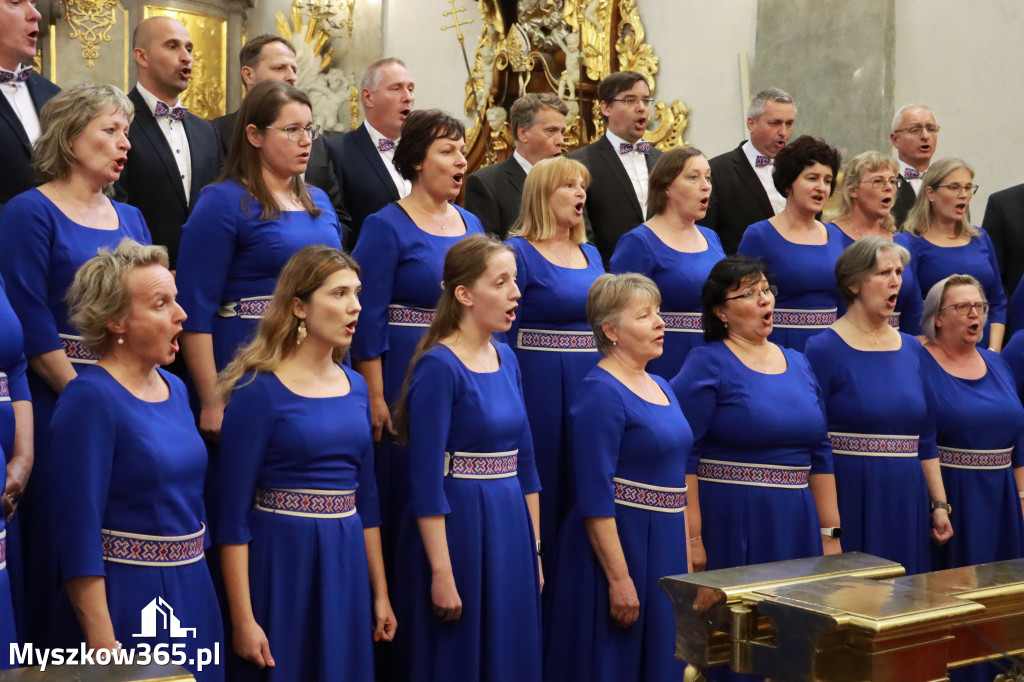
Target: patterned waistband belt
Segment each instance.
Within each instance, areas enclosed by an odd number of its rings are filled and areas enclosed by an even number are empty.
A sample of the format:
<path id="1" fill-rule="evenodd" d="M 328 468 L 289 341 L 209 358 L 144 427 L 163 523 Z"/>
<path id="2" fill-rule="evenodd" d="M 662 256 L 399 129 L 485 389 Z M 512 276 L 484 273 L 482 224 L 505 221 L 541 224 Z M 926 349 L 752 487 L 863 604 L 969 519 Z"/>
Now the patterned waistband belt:
<path id="1" fill-rule="evenodd" d="M 0 372 L 0 402 L 10 402 L 10 391 L 8 375 L 4 372 Z"/>
<path id="2" fill-rule="evenodd" d="M 703 459 L 698 464 L 697 479 L 725 483 L 756 486 L 798 489 L 807 487 L 810 467 L 769 466 L 765 465 Z"/>
<path id="3" fill-rule="evenodd" d="M 919 437 L 915 435 L 893 435 L 859 434 L 836 432 L 829 432 L 833 454 L 884 457 L 917 457 L 919 447 Z"/>
<path id="4" fill-rule="evenodd" d="M 519 329 L 516 348 L 536 350 L 564 352 L 590 352 L 597 351 L 592 331 L 554 331 L 531 329 Z"/>
<path id="5" fill-rule="evenodd" d="M 701 313 L 687 312 L 678 313 L 670 312 L 661 312 L 660 315 L 664 322 L 666 331 L 699 333 L 703 332 L 701 317 Z"/>
<path id="6" fill-rule="evenodd" d="M 897 311 L 890 315 L 888 322 L 890 326 L 898 330 L 900 329 L 900 325 L 901 313 Z"/>
<path id="7" fill-rule="evenodd" d="M 99 359 L 83 341 L 83 337 L 63 334 L 59 334 L 60 341 L 64 352 L 71 363 L 78 364 L 95 364 Z"/>
<path id="8" fill-rule="evenodd" d="M 6 528 L 0 531 L 0 570 L 4 570 L 6 567 Z"/>
<path id="9" fill-rule="evenodd" d="M 494 479 L 511 477 L 517 475 L 517 460 L 518 450 L 504 452 L 490 453 L 471 453 L 461 452 L 445 453 L 445 476 L 464 479 Z"/>
<path id="10" fill-rule="evenodd" d="M 615 477 L 613 481 L 615 489 L 615 503 L 617 504 L 666 513 L 677 513 L 683 511 L 687 504 L 687 487 L 671 488 L 650 485 L 627 480 Z"/>
<path id="11" fill-rule="evenodd" d="M 433 320 L 435 312 L 433 309 L 428 309 L 411 307 L 394 304 L 388 305 L 388 321 L 389 325 L 420 327 L 429 327 Z"/>
<path id="12" fill-rule="evenodd" d="M 101 529 L 103 556 L 105 561 L 137 565 L 163 567 L 189 564 L 199 561 L 203 556 L 204 550 L 205 524 L 198 531 L 190 535 L 173 537 L 137 534 Z"/>
<path id="13" fill-rule="evenodd" d="M 837 309 L 817 310 L 783 309 L 777 308 L 773 312 L 773 326 L 781 328 L 826 328 L 837 321 Z"/>
<path id="14" fill-rule="evenodd" d="M 217 312 L 218 317 L 229 318 L 238 317 L 244 319 L 262 319 L 265 315 L 272 299 L 272 296 L 245 297 L 235 302 L 222 303 Z"/>
<path id="15" fill-rule="evenodd" d="M 295 516 L 321 518 L 341 518 L 350 516 L 356 513 L 356 495 L 354 490 L 329 491 L 325 490 L 260 488 L 256 491 L 255 508 L 259 510 L 279 514 Z"/>
<path id="16" fill-rule="evenodd" d="M 1011 466 L 1013 448 L 998 450 L 968 450 L 956 449 L 939 446 L 938 450 L 940 462 L 942 466 L 971 469 L 996 469 L 1005 468 Z"/>

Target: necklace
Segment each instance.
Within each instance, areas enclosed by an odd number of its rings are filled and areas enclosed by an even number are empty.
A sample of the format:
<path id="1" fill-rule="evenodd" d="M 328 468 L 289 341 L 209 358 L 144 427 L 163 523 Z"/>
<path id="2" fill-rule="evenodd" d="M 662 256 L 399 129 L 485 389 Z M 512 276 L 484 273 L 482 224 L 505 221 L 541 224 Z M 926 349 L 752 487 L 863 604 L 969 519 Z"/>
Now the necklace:
<path id="1" fill-rule="evenodd" d="M 549 243 L 547 249 L 551 255 L 556 258 L 560 265 L 567 268 L 570 268 L 573 258 L 573 246 L 569 247 L 567 258 L 562 258 L 555 249 L 553 243 Z"/>
<path id="2" fill-rule="evenodd" d="M 766 364 L 763 365 L 759 362 L 757 360 L 753 354 L 749 352 L 734 341 L 732 345 L 735 350 L 741 351 L 742 355 L 752 364 L 753 364 L 755 369 L 767 375 L 770 371 L 774 362 L 774 357 L 768 357 Z M 771 349 L 769 346 L 769 354 L 771 353 Z"/>
<path id="3" fill-rule="evenodd" d="M 848 317 L 844 317 L 845 320 L 859 332 L 863 335 L 873 340 L 875 346 L 879 345 L 879 339 L 887 333 L 888 322 L 885 329 L 884 327 L 877 335 L 873 335 L 861 328 Z"/>

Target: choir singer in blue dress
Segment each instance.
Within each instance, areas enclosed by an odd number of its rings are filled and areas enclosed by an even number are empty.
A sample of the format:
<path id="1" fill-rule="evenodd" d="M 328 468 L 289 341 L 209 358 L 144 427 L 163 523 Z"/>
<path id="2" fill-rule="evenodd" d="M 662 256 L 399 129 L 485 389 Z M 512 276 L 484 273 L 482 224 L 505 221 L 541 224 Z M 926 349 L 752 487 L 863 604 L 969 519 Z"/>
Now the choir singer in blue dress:
<path id="1" fill-rule="evenodd" d="M 635 680 L 645 682 L 676 682 L 683 678 L 685 664 L 674 659 L 675 633 L 672 606 L 658 586 L 660 577 L 688 572 L 686 466 L 693 440 L 692 432 L 666 379 L 644 370 L 648 363 L 662 354 L 667 328 L 658 312 L 660 293 L 653 281 L 641 274 L 602 275 L 590 289 L 586 313 L 602 358 L 582 383 L 571 408 L 571 434 L 576 504 L 566 520 L 560 539 L 546 630 L 545 679 L 551 682 Z"/>
<path id="2" fill-rule="evenodd" d="M 123 240 L 116 250 L 103 249 L 80 268 L 68 293 L 71 322 L 100 361 L 84 369 L 66 386 L 56 406 L 51 426 L 53 468 L 42 481 L 54 517 L 54 543 L 65 594 L 54 617 L 57 642 L 62 646 L 84 645 L 96 649 L 155 647 L 162 644 L 201 680 L 223 680 L 222 660 L 224 655 L 221 617 L 204 551 L 208 545 L 202 496 L 207 455 L 190 410 L 184 383 L 160 367 L 173 361 L 186 315 L 176 301 L 176 289 L 165 249 Z"/>
<path id="3" fill-rule="evenodd" d="M 399 531 L 395 602 L 403 632 L 395 639 L 398 650 L 397 680 L 424 682 L 540 682 L 541 673 L 540 598 L 538 493 L 539 485 L 517 359 L 506 344 L 492 342 L 492 335 L 507 331 L 515 317 L 519 298 L 513 253 L 490 235 L 473 235 L 453 246 L 445 257 L 442 295 L 434 319 L 416 351 L 398 418 L 399 428 L 408 434 L 411 501 Z"/>

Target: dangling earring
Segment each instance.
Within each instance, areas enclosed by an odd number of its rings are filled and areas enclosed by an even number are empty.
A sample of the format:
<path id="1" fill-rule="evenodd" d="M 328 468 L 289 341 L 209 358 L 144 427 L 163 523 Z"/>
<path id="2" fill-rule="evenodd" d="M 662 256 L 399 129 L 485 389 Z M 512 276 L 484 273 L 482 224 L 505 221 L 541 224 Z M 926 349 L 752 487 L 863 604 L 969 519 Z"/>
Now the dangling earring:
<path id="1" fill-rule="evenodd" d="M 124 344 L 124 340 L 123 336 L 119 336 L 117 339 L 117 343 L 118 345 L 122 345 Z"/>
<path id="2" fill-rule="evenodd" d="M 299 345 L 303 342 L 307 335 L 307 331 L 304 320 L 300 319 L 297 329 L 297 335 L 296 344 Z"/>

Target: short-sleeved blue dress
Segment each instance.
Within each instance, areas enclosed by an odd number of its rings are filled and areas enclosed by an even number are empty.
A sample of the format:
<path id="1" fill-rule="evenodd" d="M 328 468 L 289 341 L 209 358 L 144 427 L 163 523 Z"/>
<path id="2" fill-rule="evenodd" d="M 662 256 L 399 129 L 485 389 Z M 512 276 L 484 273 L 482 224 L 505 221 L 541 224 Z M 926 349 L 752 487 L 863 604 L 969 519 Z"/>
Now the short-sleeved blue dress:
<path id="1" fill-rule="evenodd" d="M 692 432 L 666 379 L 652 375 L 670 402 L 663 406 L 643 400 L 601 367 L 594 368 L 581 385 L 571 410 L 572 448 L 577 503 L 568 516 L 559 544 L 555 579 L 544 589 L 552 591 L 552 604 L 546 622 L 545 679 L 560 682 L 569 680 L 671 682 L 682 680 L 685 665 L 675 659 L 675 627 L 672 605 L 658 585 L 659 578 L 687 572 L 687 542 L 685 517 L 687 460 L 693 441 Z M 627 629 L 620 628 L 610 619 L 609 584 L 591 546 L 584 521 L 589 517 L 614 517 L 629 573 L 640 601 L 640 619 Z"/>
<path id="2" fill-rule="evenodd" d="M 831 328 L 809 341 L 805 351 L 823 392 L 832 450 L 844 551 L 861 551 L 901 563 L 909 575 L 930 570 L 930 528 L 929 495 L 920 461 L 936 457 L 934 425 L 921 380 L 920 342 L 908 335 L 901 334 L 902 347 L 893 351 L 861 351 L 851 347 Z"/>
<path id="3" fill-rule="evenodd" d="M 991 239 L 982 228 L 977 228 L 981 234 L 965 245 L 948 247 L 937 246 L 926 239 L 906 232 L 896 235 L 896 241 L 911 252 L 911 260 L 908 267 L 914 269 L 914 275 L 919 287 L 922 300 L 935 283 L 953 274 L 967 274 L 976 278 L 982 286 L 990 306 L 988 320 L 982 337 L 978 343 L 979 347 L 985 347 L 988 339 L 988 326 L 992 323 L 1007 323 L 1007 299 L 1003 288 L 999 269 Z"/>
<path id="4" fill-rule="evenodd" d="M 914 268 L 909 262 L 905 267 L 902 274 L 902 283 L 898 295 L 894 313 L 890 317 L 890 325 L 903 332 L 915 336 L 921 334 L 920 321 L 923 309 L 923 301 L 920 295 L 920 288 L 917 282 Z M 844 250 L 856 241 L 840 229 L 842 235 Z M 839 313 L 840 318 L 845 312 L 846 307 L 840 298 Z M 898 244 L 905 247 L 899 240 L 893 240 Z"/>
<path id="5" fill-rule="evenodd" d="M 371 596 L 363 529 L 379 526 L 368 393 L 362 376 L 344 367 L 352 388 L 343 397 L 309 398 L 294 394 L 272 373 L 243 378 L 226 409 L 222 433 L 220 481 L 220 521 L 215 532 L 218 544 L 249 544 L 249 583 L 253 614 L 266 635 L 277 666 L 261 670 L 240 660 L 232 679 L 373 681 L 374 677 Z"/>
<path id="6" fill-rule="evenodd" d="M 492 373 L 471 372 L 447 346 L 437 345 L 424 354 L 415 367 L 409 390 L 409 465 L 412 482 L 411 500 L 400 529 L 395 605 L 399 628 L 396 638 L 399 679 L 423 682 L 538 682 L 541 678 L 540 590 L 533 529 L 524 495 L 538 492 L 539 485 L 516 357 L 506 345 L 497 343 L 500 368 Z M 431 570 L 417 525 L 417 517 L 444 516 L 448 547 L 456 588 L 462 601 L 461 619 L 444 623 L 432 613 Z"/>
<path id="7" fill-rule="evenodd" d="M 573 495 L 569 457 L 569 411 L 579 385 L 600 359 L 586 317 L 586 301 L 591 285 L 604 271 L 602 259 L 596 248 L 588 244 L 579 245 L 589 265 L 579 269 L 562 267 L 549 261 L 523 237 L 512 237 L 505 242 L 516 251 L 517 282 L 521 295 L 515 321 L 507 336 L 509 345 L 514 348 L 522 372 L 524 393 L 542 489 L 540 498 L 541 538 L 547 542 L 554 542 L 571 505 Z M 544 564 L 545 575 L 550 575 L 554 563 L 551 556 Z"/>
<path id="8" fill-rule="evenodd" d="M 648 363 L 647 371 L 669 380 L 677 374 L 691 348 L 704 344 L 703 330 L 701 322 L 702 288 L 712 267 L 725 256 L 719 237 L 713 230 L 696 226 L 707 243 L 707 248 L 698 252 L 680 252 L 667 245 L 647 225 L 640 225 L 624 235 L 617 244 L 610 262 L 610 271 L 615 273 L 634 272 L 650 277 L 658 286 L 662 296 L 661 315 L 665 323 L 665 337 L 662 356 Z"/>
<path id="9" fill-rule="evenodd" d="M 771 280 L 778 288 L 773 315 L 773 330 L 770 339 L 779 345 L 802 351 L 808 339 L 824 330 L 836 320 L 840 301 L 834 271 L 836 261 L 845 247 L 842 231 L 832 223 L 825 224 L 829 241 L 823 245 L 807 245 L 794 243 L 784 238 L 767 219 L 748 226 L 738 248 L 738 253 L 764 261 L 772 275 Z"/>
<path id="10" fill-rule="evenodd" d="M 161 644 L 185 645 L 186 665 L 201 680 L 222 680 L 225 654 L 220 611 L 203 551 L 207 545 L 203 497 L 206 451 L 194 422 L 184 384 L 172 374 L 158 369 L 171 394 L 163 402 L 146 402 L 135 397 L 100 365 L 83 369 L 77 378 L 68 384 L 58 401 L 51 426 L 53 470 L 62 473 L 43 481 L 53 510 L 56 532 L 54 541 L 62 581 L 85 576 L 104 576 L 107 602 L 116 638 L 128 649 Z M 76 618 L 64 594 L 54 619 L 58 642 L 67 647 L 83 640 Z M 197 660 L 197 648 L 213 649 L 217 646 L 221 665 L 210 665 L 200 672 L 186 660 Z M 195 631 L 174 634 L 176 627 Z"/>
<path id="11" fill-rule="evenodd" d="M 787 368 L 781 374 L 763 374 L 744 365 L 722 340 L 692 350 L 679 374 L 670 382 L 694 434 L 695 444 L 689 459 L 688 473 L 698 475 L 703 543 L 706 551 L 708 570 L 820 555 L 822 547 L 817 509 L 807 481 L 810 474 L 833 474 L 826 421 L 817 382 L 804 354 L 783 347 Z"/>
<path id="12" fill-rule="evenodd" d="M 935 406 L 936 439 L 946 495 L 953 509 L 952 520 L 954 535 L 946 544 L 935 551 L 935 569 L 960 567 L 1024 557 L 1024 519 L 1013 470 L 1024 465 L 1024 412 L 1010 370 L 999 355 L 986 349 L 979 349 L 988 370 L 981 379 L 962 379 L 947 373 L 926 350 L 921 349 L 921 367 L 924 386 Z"/>
<path id="13" fill-rule="evenodd" d="M 151 244 L 149 231 L 139 210 L 126 204 L 111 201 L 120 222 L 115 230 L 94 229 L 73 222 L 38 189 L 30 189 L 6 203 L 0 216 L 0 270 L 5 280 L 8 298 L 21 323 L 24 334 L 24 354 L 28 357 L 62 349 L 77 369 L 97 361 L 95 354 L 81 343 L 81 336 L 70 324 L 64 297 L 79 267 L 101 248 L 114 248 L 126 237 L 143 244 Z M 50 465 L 48 454 L 49 424 L 58 395 L 30 368 L 26 375 L 33 403 L 34 455 L 33 473 L 18 510 L 22 535 L 22 561 L 25 567 L 25 595 L 32 608 L 25 608 L 26 626 L 23 636 L 28 641 L 44 643 L 49 633 L 53 602 L 58 586 L 55 558 L 52 553 L 45 499 L 39 497 L 35 482 L 44 478 Z"/>

